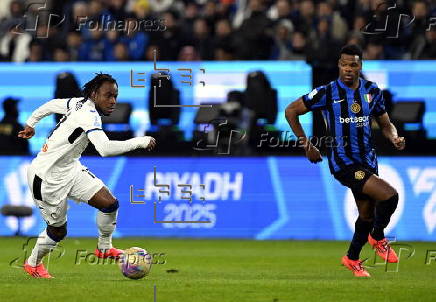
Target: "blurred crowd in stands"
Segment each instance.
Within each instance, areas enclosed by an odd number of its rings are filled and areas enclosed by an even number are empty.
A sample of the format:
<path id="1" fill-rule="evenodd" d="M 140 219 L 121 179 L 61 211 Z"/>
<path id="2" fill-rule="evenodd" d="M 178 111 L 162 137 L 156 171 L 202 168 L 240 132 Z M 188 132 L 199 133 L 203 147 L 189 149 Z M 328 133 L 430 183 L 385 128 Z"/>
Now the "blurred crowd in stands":
<path id="1" fill-rule="evenodd" d="M 365 59 L 436 59 L 436 1 L 378 0 L 186 0 L 69 0 L 62 1 L 48 0 L 1 0 L 0 5 L 0 57 L 2 61 L 28 62 L 53 61 L 136 61 L 153 59 L 153 49 L 156 49 L 160 60 L 282 60 L 303 59 L 316 66 L 336 64 L 336 53 L 342 45 L 352 42 L 363 46 Z"/>

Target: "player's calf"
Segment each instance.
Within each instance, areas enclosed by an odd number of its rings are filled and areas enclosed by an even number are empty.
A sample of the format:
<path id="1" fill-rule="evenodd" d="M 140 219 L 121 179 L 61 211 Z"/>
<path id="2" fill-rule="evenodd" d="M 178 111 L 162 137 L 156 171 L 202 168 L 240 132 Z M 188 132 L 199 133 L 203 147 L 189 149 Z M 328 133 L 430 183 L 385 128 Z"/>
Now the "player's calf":
<path id="1" fill-rule="evenodd" d="M 123 250 L 117 249 L 112 246 L 112 235 L 115 229 L 116 225 L 116 221 L 119 205 L 118 200 L 114 199 L 113 203 L 110 204 L 106 207 L 100 209 L 97 215 L 97 225 L 99 230 L 99 234 L 97 247 L 95 251 L 95 255 L 100 258 L 119 258 L 123 252 Z"/>
<path id="2" fill-rule="evenodd" d="M 66 223 L 58 227 L 52 226 L 49 225 L 39 236 L 30 256 L 26 261 L 23 267 L 26 272 L 33 277 L 38 278 L 52 278 L 52 277 L 45 268 L 42 262 L 43 257 L 49 253 L 56 247 L 57 243 L 64 239 L 67 234 L 67 227 Z"/>
<path id="3" fill-rule="evenodd" d="M 373 220 L 366 220 L 359 216 L 355 223 L 355 231 L 347 253 L 348 258 L 352 260 L 358 260 L 363 246 L 365 245 L 368 239 L 368 235 L 372 228 L 373 224 Z"/>
<path id="4" fill-rule="evenodd" d="M 67 234 L 67 225 L 65 222 L 65 224 L 59 227 L 50 226 L 47 226 L 46 231 L 47 234 L 53 241 L 58 242 L 59 242 L 65 238 Z"/>
<path id="5" fill-rule="evenodd" d="M 384 230 L 390 222 L 390 219 L 397 207 L 398 203 L 398 194 L 395 190 L 393 195 L 386 200 L 378 201 L 376 205 L 376 212 L 373 230 L 371 232 L 368 237 L 368 240 L 371 246 L 375 249 L 377 254 L 384 260 L 390 263 L 398 263 L 398 258 L 395 251 L 390 245 L 384 234 Z"/>
<path id="6" fill-rule="evenodd" d="M 374 239 L 378 241 L 384 239 L 384 230 L 390 222 L 390 219 L 397 207 L 399 198 L 397 192 L 393 193 L 387 200 L 377 201 L 376 205 L 375 214 L 374 227 L 371 233 L 371 235 Z"/>
<path id="7" fill-rule="evenodd" d="M 94 254 L 101 258 L 118 258 L 124 251 L 112 247 L 112 234 L 115 230 L 119 204 L 118 200 L 114 197 L 106 187 L 102 187 L 89 201 L 88 204 L 98 209 L 97 218 L 97 223 L 99 234 L 98 240 L 97 247 Z"/>

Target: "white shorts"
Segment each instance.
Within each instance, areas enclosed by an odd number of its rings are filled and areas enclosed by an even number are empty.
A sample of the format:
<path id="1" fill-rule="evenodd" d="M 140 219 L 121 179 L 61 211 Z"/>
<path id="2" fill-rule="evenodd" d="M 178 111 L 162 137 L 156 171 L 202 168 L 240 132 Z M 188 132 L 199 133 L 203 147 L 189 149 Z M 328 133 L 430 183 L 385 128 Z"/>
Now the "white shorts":
<path id="1" fill-rule="evenodd" d="M 28 182 L 31 193 L 35 203 L 40 210 L 42 216 L 48 225 L 56 227 L 61 226 L 67 222 L 67 209 L 68 207 L 67 200 L 71 199 L 77 202 L 83 202 L 87 203 L 101 188 L 105 186 L 103 182 L 89 171 L 86 167 L 81 165 L 70 180 L 63 182 L 67 185 L 54 185 L 42 179 L 33 171 L 32 166 L 29 166 L 27 173 Z"/>

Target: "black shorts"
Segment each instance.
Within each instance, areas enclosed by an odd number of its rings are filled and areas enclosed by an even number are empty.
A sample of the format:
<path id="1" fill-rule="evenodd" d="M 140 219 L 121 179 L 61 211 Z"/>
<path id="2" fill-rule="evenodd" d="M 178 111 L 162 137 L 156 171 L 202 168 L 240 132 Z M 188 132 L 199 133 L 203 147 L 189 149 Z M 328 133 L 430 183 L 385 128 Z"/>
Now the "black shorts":
<path id="1" fill-rule="evenodd" d="M 343 185 L 350 188 L 355 196 L 358 195 L 363 195 L 362 190 L 364 185 L 371 175 L 378 174 L 375 169 L 370 169 L 358 164 L 346 166 L 346 169 L 341 170 L 333 174 L 336 179 Z"/>

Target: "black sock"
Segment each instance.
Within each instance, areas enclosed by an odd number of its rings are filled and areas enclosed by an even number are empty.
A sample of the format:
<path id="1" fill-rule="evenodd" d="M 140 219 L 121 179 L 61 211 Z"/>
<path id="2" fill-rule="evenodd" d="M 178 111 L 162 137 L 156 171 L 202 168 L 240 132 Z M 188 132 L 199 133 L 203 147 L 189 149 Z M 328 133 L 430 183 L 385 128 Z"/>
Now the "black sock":
<path id="1" fill-rule="evenodd" d="M 362 220 L 360 217 L 356 220 L 355 225 L 355 231 L 347 254 L 348 258 L 352 259 L 353 260 L 358 260 L 362 248 L 368 240 L 368 236 L 373 226 L 373 222 L 372 220 L 366 221 Z"/>
<path id="2" fill-rule="evenodd" d="M 371 235 L 374 239 L 378 241 L 383 239 L 384 238 L 385 238 L 384 232 L 383 228 L 375 228 L 375 226 L 371 232 Z"/>
<path id="3" fill-rule="evenodd" d="M 398 194 L 396 194 L 387 200 L 383 201 L 378 201 L 376 204 L 374 224 L 374 227 L 371 233 L 371 235 L 374 239 L 378 241 L 384 239 L 384 230 L 390 222 L 390 219 L 396 208 L 398 203 Z"/>

